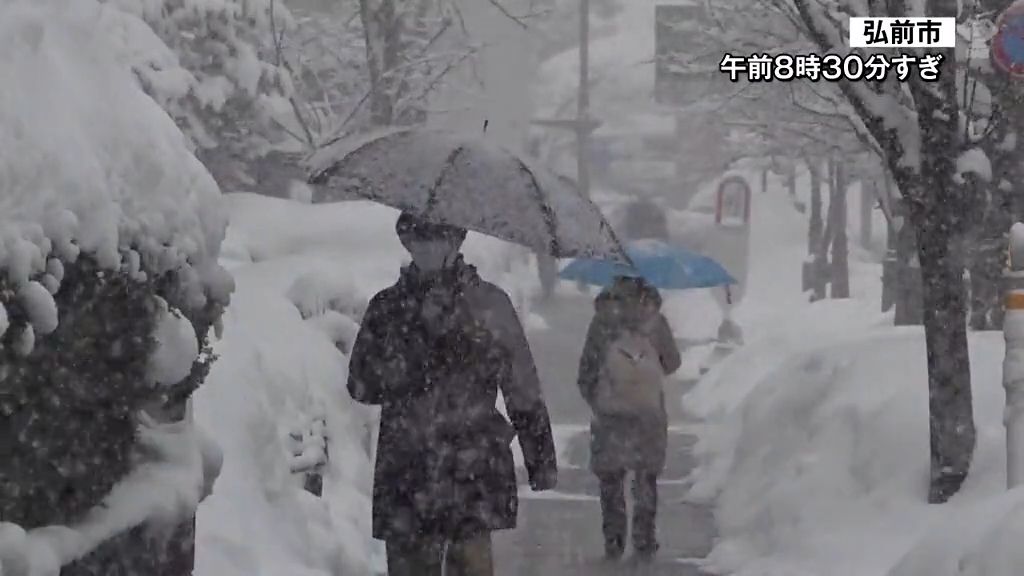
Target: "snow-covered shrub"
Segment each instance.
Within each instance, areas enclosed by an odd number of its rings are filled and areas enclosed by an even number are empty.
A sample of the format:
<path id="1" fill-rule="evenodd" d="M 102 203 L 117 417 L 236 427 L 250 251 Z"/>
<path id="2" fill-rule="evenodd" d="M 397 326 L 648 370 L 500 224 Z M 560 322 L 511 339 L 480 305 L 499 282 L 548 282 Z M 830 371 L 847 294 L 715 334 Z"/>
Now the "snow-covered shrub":
<path id="1" fill-rule="evenodd" d="M 253 162 L 271 151 L 287 136 L 278 119 L 290 117 L 291 110 L 288 100 L 293 91 L 290 75 L 283 66 L 279 66 L 275 38 L 294 28 L 294 20 L 281 0 L 99 0 L 103 5 L 100 18 L 101 28 L 112 38 L 121 60 L 132 68 L 144 88 L 173 118 L 199 149 L 197 153 L 223 186 L 233 188 L 253 184 L 248 174 Z"/>
<path id="2" fill-rule="evenodd" d="M 0 5 L 0 156 L 0 315 L 0 437 L 4 438 L 4 464 L 0 468 L 0 519 L 29 531 L 48 525 L 74 526 L 94 516 L 98 504 L 149 455 L 162 452 L 145 444 L 145 427 L 138 415 L 144 409 L 160 419 L 182 419 L 187 398 L 206 374 L 211 355 L 199 355 L 234 286 L 231 278 L 216 261 L 226 222 L 216 183 L 191 152 L 183 135 L 166 113 L 140 88 L 130 69 L 119 61 L 106 36 L 95 32 L 96 18 L 104 10 L 95 0 L 57 1 L 11 0 Z M 117 553 L 91 563 L 101 573 L 113 573 Z M 61 560 L 73 560 L 91 551 L 79 548 Z M 136 566 L 136 573 L 153 573 L 153 564 Z"/>

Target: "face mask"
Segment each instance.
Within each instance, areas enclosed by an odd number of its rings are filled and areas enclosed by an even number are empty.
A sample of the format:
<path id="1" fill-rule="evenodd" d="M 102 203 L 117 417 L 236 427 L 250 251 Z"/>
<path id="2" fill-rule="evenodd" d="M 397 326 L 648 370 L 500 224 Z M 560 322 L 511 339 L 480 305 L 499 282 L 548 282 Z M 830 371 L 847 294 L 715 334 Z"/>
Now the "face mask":
<path id="1" fill-rule="evenodd" d="M 457 245 L 450 241 L 444 240 L 435 240 L 411 243 L 407 248 L 413 261 L 420 270 L 426 272 L 433 272 L 441 270 L 453 261 L 458 251 Z"/>

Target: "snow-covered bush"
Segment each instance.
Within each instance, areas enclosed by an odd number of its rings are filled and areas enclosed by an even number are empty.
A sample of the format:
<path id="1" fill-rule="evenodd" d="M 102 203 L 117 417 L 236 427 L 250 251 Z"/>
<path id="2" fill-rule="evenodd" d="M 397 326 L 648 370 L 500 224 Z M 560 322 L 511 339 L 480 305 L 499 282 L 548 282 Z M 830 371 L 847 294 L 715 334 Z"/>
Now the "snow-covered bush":
<path id="1" fill-rule="evenodd" d="M 104 5 L 99 17 L 101 28 L 113 41 L 121 60 L 132 68 L 143 87 L 173 118 L 199 149 L 197 153 L 223 186 L 232 188 L 251 183 L 251 164 L 276 147 L 286 135 L 278 121 L 291 115 L 289 99 L 293 91 L 290 75 L 279 63 L 277 46 L 274 40 L 295 27 L 294 20 L 281 0 L 99 0 Z"/>
<path id="2" fill-rule="evenodd" d="M 137 414 L 144 409 L 161 419 L 184 417 L 186 399 L 205 376 L 211 355 L 199 355 L 233 288 L 232 278 L 216 262 L 226 223 L 216 182 L 190 151 L 185 137 L 159 105 L 146 95 L 104 35 L 96 33 L 96 20 L 106 12 L 95 0 L 57 1 L 13 0 L 0 5 L 0 157 L 0 318 L 0 437 L 5 438 L 4 466 L 0 467 L 0 518 L 26 529 L 81 523 L 137 464 L 144 450 Z M 79 549 L 69 559 L 87 554 L 89 549 Z"/>

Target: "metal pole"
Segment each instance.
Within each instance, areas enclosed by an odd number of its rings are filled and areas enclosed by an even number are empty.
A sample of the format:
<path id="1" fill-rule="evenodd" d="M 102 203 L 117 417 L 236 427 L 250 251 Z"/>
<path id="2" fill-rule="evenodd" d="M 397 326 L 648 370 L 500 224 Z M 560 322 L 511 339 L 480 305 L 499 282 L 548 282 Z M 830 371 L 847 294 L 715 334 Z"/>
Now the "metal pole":
<path id="1" fill-rule="evenodd" d="M 1004 417 L 1007 457 L 1006 464 L 1008 489 L 1024 484 L 1024 224 L 1016 223 L 1010 230 L 1009 257 L 1009 268 L 1004 275 L 1005 295 L 1004 299 L 1005 313 L 1003 329 L 1005 341 L 1005 354 L 1003 368 L 1003 384 L 1006 396 Z"/>
<path id="2" fill-rule="evenodd" d="M 586 196 L 590 197 L 590 176 L 589 172 L 590 150 L 590 131 L 585 126 L 585 122 L 589 117 L 589 26 L 590 0 L 580 0 L 579 29 L 580 42 L 579 51 L 579 79 L 576 134 L 577 138 L 577 180 L 580 191 Z"/>

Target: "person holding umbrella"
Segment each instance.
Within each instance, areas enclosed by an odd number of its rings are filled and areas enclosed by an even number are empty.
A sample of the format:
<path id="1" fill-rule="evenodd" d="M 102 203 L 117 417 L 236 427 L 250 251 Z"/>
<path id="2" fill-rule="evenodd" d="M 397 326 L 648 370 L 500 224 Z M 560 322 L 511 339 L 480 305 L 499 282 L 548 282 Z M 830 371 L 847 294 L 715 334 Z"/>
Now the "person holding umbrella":
<path id="1" fill-rule="evenodd" d="M 382 406 L 373 491 L 373 537 L 386 541 L 388 576 L 492 576 L 491 531 L 515 528 L 517 516 L 517 484 L 510 442 L 518 436 L 532 490 L 550 490 L 556 485 L 557 465 L 549 418 L 531 352 L 510 299 L 500 288 L 483 281 L 459 253 L 467 230 L 429 222 L 405 212 L 397 222 L 397 235 L 412 257 L 412 263 L 402 270 L 397 283 L 377 294 L 369 304 L 351 354 L 348 390 L 355 401 Z M 503 394 L 509 421 L 495 408 L 498 390 Z"/>
<path id="2" fill-rule="evenodd" d="M 516 526 L 517 489 L 510 447 L 513 435 L 518 435 L 532 489 L 545 490 L 556 486 L 557 469 L 549 419 L 529 346 L 508 295 L 482 280 L 458 253 L 468 229 L 560 258 L 587 257 L 626 263 L 630 260 L 610 225 L 594 202 L 554 175 L 484 137 L 428 128 L 396 127 L 339 138 L 323 145 L 306 160 L 315 203 L 345 201 L 356 196 L 401 210 L 397 234 L 414 259 L 395 285 L 372 298 L 350 359 L 349 391 L 357 401 L 383 406 L 374 485 L 374 536 L 386 541 L 390 576 L 491 575 L 490 532 Z M 497 391 L 502 391 L 511 424 L 494 409 Z"/>
<path id="3" fill-rule="evenodd" d="M 668 415 L 665 405 L 664 378 L 679 368 L 681 361 L 674 336 L 661 311 L 662 299 L 658 289 L 694 289 L 728 286 L 736 282 L 719 263 L 707 257 L 659 240 L 648 239 L 631 241 L 625 248 L 629 263 L 603 258 L 577 259 L 561 271 L 560 278 L 604 287 L 595 302 L 595 315 L 590 326 L 579 367 L 578 384 L 581 394 L 593 411 L 591 430 L 591 468 L 601 482 L 601 500 L 606 556 L 617 560 L 624 552 L 627 527 L 624 492 L 624 478 L 629 471 L 634 472 L 633 546 L 640 559 L 650 559 L 658 549 L 655 526 L 657 506 L 657 478 L 664 468 L 667 445 Z"/>
<path id="4" fill-rule="evenodd" d="M 668 419 L 663 388 L 663 378 L 679 369 L 681 361 L 671 329 L 660 311 L 662 300 L 657 289 L 641 278 L 618 276 L 600 293 L 595 302 L 596 313 L 589 328 L 579 367 L 578 384 L 581 394 L 593 412 L 591 427 L 591 468 L 600 481 L 600 497 L 606 558 L 618 560 L 624 554 L 627 531 L 627 523 L 624 481 L 628 472 L 634 472 L 633 485 L 634 502 L 632 540 L 635 553 L 639 559 L 652 559 L 658 548 L 655 523 L 657 510 L 657 480 L 665 465 L 667 445 Z"/>

